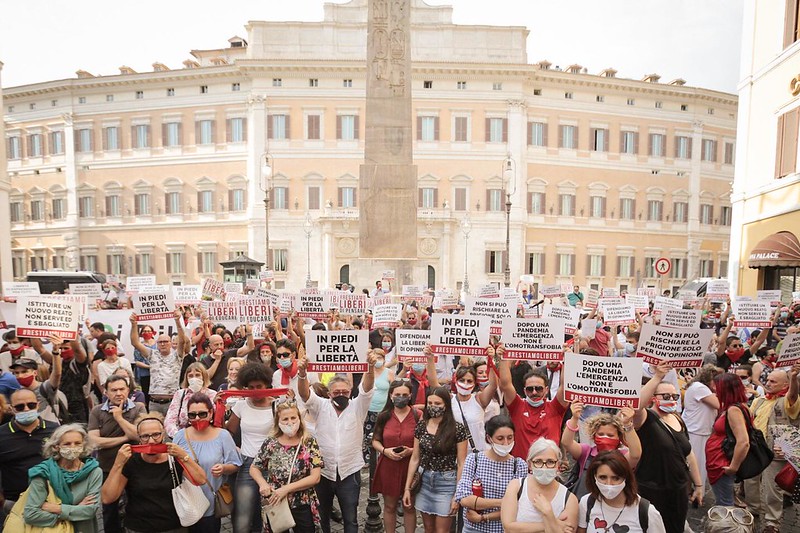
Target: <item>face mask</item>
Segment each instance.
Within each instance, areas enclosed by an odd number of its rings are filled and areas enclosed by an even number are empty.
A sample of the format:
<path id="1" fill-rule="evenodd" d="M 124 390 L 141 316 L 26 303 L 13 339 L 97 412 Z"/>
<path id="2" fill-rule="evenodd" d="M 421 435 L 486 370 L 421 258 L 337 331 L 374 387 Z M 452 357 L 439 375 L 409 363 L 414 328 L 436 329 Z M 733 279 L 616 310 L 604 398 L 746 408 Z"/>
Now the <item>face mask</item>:
<path id="1" fill-rule="evenodd" d="M 781 312 L 780 316 L 783 320 L 784 319 L 788 318 L 788 312 Z"/>
<path id="2" fill-rule="evenodd" d="M 598 451 L 600 452 L 612 450 L 616 450 L 619 446 L 621 440 L 617 438 L 608 437 L 604 436 L 597 436 L 594 438 L 594 442 Z"/>
<path id="3" fill-rule="evenodd" d="M 748 377 L 748 379 L 742 379 L 742 383 L 744 387 L 748 387 L 751 385 L 751 381 Z"/>
<path id="4" fill-rule="evenodd" d="M 459 394 L 464 395 L 471 395 L 474 389 L 474 385 L 473 387 L 463 385 L 462 382 L 457 382 L 456 387 Z"/>
<path id="5" fill-rule="evenodd" d="M 345 409 L 349 404 L 350 398 L 346 396 L 337 396 L 332 398 L 332 401 L 336 407 L 340 410 Z"/>
<path id="6" fill-rule="evenodd" d="M 385 353 L 387 353 L 391 350 L 392 346 L 391 342 L 383 342 L 381 346 Z"/>
<path id="7" fill-rule="evenodd" d="M 233 343 L 233 339 L 229 338 L 225 338 L 223 342 L 226 348 L 232 345 Z"/>
<path id="8" fill-rule="evenodd" d="M 62 348 L 61 353 L 62 360 L 65 362 L 72 360 L 74 357 L 74 351 L 70 348 Z"/>
<path id="9" fill-rule="evenodd" d="M 631 354 L 634 352 L 636 348 L 634 344 L 626 342 L 625 345 L 625 352 L 629 354 Z"/>
<path id="10" fill-rule="evenodd" d="M 201 432 L 208 428 L 210 425 L 210 421 L 207 417 L 206 419 L 195 419 L 190 422 L 193 428 Z"/>
<path id="11" fill-rule="evenodd" d="M 385 363 L 386 362 L 382 359 L 377 359 L 374 365 L 375 369 L 379 369 L 383 367 Z"/>
<path id="12" fill-rule="evenodd" d="M 485 378 L 478 378 L 478 384 L 481 389 L 485 388 L 489 383 L 489 378 L 487 377 Z"/>
<path id="13" fill-rule="evenodd" d="M 413 364 L 412 365 L 412 369 L 415 373 L 420 374 L 425 370 L 426 366 L 425 364 L 419 363 L 415 363 Z"/>
<path id="14" fill-rule="evenodd" d="M 20 343 L 12 343 L 8 345 L 9 349 L 13 356 L 19 356 L 24 350 L 24 346 Z"/>
<path id="15" fill-rule="evenodd" d="M 514 446 L 514 444 L 502 445 L 494 443 L 491 443 L 492 448 L 497 455 L 501 457 L 506 457 L 510 453 Z"/>
<path id="16" fill-rule="evenodd" d="M 534 408 L 541 407 L 544 403 L 544 399 L 533 400 L 533 399 L 526 397 L 526 399 L 527 403 L 532 407 L 536 407 Z"/>
<path id="17" fill-rule="evenodd" d="M 740 348 L 738 349 L 732 350 L 730 349 L 726 351 L 726 353 L 731 361 L 735 362 L 739 360 L 744 354 L 745 350 L 744 348 Z"/>
<path id="18" fill-rule="evenodd" d="M 265 363 L 269 363 L 271 361 L 272 355 L 269 353 L 265 353 L 260 355 L 261 360 Z"/>
<path id="19" fill-rule="evenodd" d="M 66 460 L 71 461 L 79 458 L 83 451 L 83 447 L 60 447 L 58 452 L 60 456 Z"/>
<path id="20" fill-rule="evenodd" d="M 656 407 L 661 411 L 665 413 L 672 413 L 676 412 L 677 408 L 677 402 L 671 400 L 667 401 L 661 400 L 656 400 Z"/>
<path id="21" fill-rule="evenodd" d="M 188 385 L 189 389 L 196 393 L 200 391 L 203 385 L 203 379 L 201 378 L 193 377 L 188 379 Z"/>
<path id="22" fill-rule="evenodd" d="M 148 331 L 142 333 L 142 338 L 148 341 L 153 339 L 155 333 Z"/>
<path id="23" fill-rule="evenodd" d="M 292 359 L 290 358 L 282 358 L 277 360 L 282 368 L 290 368 L 292 365 Z"/>
<path id="24" fill-rule="evenodd" d="M 35 375 L 30 375 L 26 376 L 19 376 L 16 378 L 18 382 L 22 387 L 26 387 L 30 386 L 33 382 L 35 377 Z"/>
<path id="25" fill-rule="evenodd" d="M 15 413 L 15 419 L 17 423 L 23 426 L 26 426 L 31 424 L 38 420 L 38 411 L 25 411 L 20 413 Z"/>
<path id="26" fill-rule="evenodd" d="M 532 474 L 535 480 L 541 485 L 548 485 L 554 481 L 557 476 L 557 470 L 554 468 L 532 468 Z"/>
<path id="27" fill-rule="evenodd" d="M 626 485 L 625 481 L 617 485 L 602 484 L 599 480 L 595 479 L 596 484 L 598 489 L 604 498 L 604 499 L 609 500 L 613 499 L 621 493 L 624 489 Z"/>
<path id="28" fill-rule="evenodd" d="M 596 329 L 601 329 L 603 327 L 603 323 L 601 322 L 597 322 L 596 325 Z"/>
<path id="29" fill-rule="evenodd" d="M 103 351 L 104 355 L 109 356 L 113 356 L 117 355 L 117 348 L 114 346 L 108 346 L 103 349 Z"/>
<path id="30" fill-rule="evenodd" d="M 299 423 L 291 424 L 280 424 L 279 422 L 279 427 L 283 434 L 288 437 L 292 437 L 296 434 L 299 429 Z"/>
<path id="31" fill-rule="evenodd" d="M 410 403 L 411 398 L 407 396 L 398 396 L 392 398 L 392 402 L 395 407 L 401 409 L 407 407 Z"/>
<path id="32" fill-rule="evenodd" d="M 430 418 L 436 418 L 440 417 L 444 414 L 445 410 L 445 406 L 427 406 L 427 412 Z"/>

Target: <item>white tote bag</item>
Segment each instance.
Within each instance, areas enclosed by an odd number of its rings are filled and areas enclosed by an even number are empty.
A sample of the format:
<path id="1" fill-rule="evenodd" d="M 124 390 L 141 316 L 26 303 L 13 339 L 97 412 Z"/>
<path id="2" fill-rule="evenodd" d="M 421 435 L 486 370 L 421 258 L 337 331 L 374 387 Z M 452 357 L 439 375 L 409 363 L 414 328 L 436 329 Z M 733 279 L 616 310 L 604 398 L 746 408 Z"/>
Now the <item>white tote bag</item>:
<path id="1" fill-rule="evenodd" d="M 194 485 L 184 471 L 184 476 L 183 481 L 179 483 L 177 474 L 174 465 L 173 456 L 168 457 L 169 466 L 173 481 L 172 497 L 174 506 L 177 514 L 183 527 L 187 527 L 196 524 L 204 515 L 210 504 L 201 487 Z"/>

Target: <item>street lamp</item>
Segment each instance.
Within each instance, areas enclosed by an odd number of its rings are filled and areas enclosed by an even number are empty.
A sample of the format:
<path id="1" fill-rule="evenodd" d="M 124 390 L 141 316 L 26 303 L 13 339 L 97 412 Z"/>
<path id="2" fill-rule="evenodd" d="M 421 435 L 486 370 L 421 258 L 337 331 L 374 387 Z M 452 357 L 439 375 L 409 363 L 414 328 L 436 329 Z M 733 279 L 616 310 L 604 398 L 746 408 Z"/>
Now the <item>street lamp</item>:
<path id="1" fill-rule="evenodd" d="M 503 163 L 503 181 L 506 194 L 506 247 L 504 260 L 505 264 L 504 269 L 504 283 L 505 287 L 510 287 L 510 225 L 511 201 L 511 196 L 516 192 L 516 168 L 515 161 L 511 158 L 511 154 L 509 153 Z"/>
<path id="2" fill-rule="evenodd" d="M 274 159 L 270 154 L 265 152 L 260 159 L 260 187 L 265 193 L 264 203 L 265 207 L 265 270 L 271 270 L 272 264 L 269 243 L 269 223 L 270 197 L 273 186 L 273 169 Z"/>
<path id="3" fill-rule="evenodd" d="M 464 251 L 465 259 L 464 276 L 462 288 L 465 295 L 469 293 L 468 266 L 468 240 L 472 225 L 470 219 L 468 211 L 460 223 L 460 228 L 464 236 L 465 246 L 465 253 Z"/>
<path id="4" fill-rule="evenodd" d="M 306 235 L 307 243 L 307 269 L 306 284 L 306 288 L 310 288 L 311 284 L 310 265 L 310 240 L 313 229 L 313 221 L 311 218 L 311 214 L 307 212 L 303 225 L 303 229 Z"/>

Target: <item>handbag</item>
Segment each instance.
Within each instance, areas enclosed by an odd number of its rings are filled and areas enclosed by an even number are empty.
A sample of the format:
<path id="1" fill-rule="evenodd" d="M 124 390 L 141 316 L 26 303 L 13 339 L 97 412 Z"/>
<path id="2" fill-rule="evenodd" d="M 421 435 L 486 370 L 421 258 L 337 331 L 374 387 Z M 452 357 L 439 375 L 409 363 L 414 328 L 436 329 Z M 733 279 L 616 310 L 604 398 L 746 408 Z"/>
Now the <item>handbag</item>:
<path id="1" fill-rule="evenodd" d="M 289 505 L 288 497 L 273 505 L 263 504 L 262 509 L 262 519 L 265 523 L 268 522 L 272 533 L 283 533 L 296 526 L 296 524 Z M 294 464 L 298 455 L 299 450 L 302 445 L 302 440 L 298 445 L 289 470 L 289 476 L 286 485 L 290 485 L 292 477 Z"/>
<path id="2" fill-rule="evenodd" d="M 74 533 L 74 526 L 70 521 L 59 519 L 53 526 L 45 527 L 34 526 L 26 523 L 24 519 L 24 510 L 28 497 L 28 490 L 25 490 L 20 496 L 12 508 L 5 521 L 3 531 L 7 533 Z M 61 500 L 56 496 L 52 487 L 48 481 L 48 493 L 45 501 L 53 503 L 62 504 Z"/>
<path id="3" fill-rule="evenodd" d="M 774 457 L 774 453 L 767 443 L 765 438 L 762 432 L 754 427 L 749 413 L 740 405 L 736 406 L 743 411 L 743 413 L 748 432 L 750 446 L 747 455 L 741 464 L 736 475 L 737 480 L 749 479 L 758 475 L 766 469 L 772 461 Z M 723 452 L 729 460 L 733 457 L 736 441 L 729 423 L 728 417 L 726 415 L 725 426 L 726 436 L 721 445 Z"/>
<path id="4" fill-rule="evenodd" d="M 782 489 L 790 494 L 794 494 L 798 478 L 798 472 L 791 463 L 787 462 L 786 464 L 775 477 L 776 484 Z"/>
<path id="5" fill-rule="evenodd" d="M 421 487 L 422 481 L 422 477 L 424 470 L 421 473 L 418 469 L 417 471 L 413 473 L 410 487 L 409 488 L 411 495 L 416 495 L 419 491 Z"/>
<path id="6" fill-rule="evenodd" d="M 210 503 L 200 487 L 191 482 L 191 477 L 184 468 L 185 475 L 183 481 L 179 483 L 178 477 L 175 469 L 173 456 L 169 455 L 168 460 L 169 466 L 173 481 L 173 488 L 171 492 L 174 506 L 182 527 L 187 527 L 195 524 L 203 517 L 210 504 Z"/>
<path id="7" fill-rule="evenodd" d="M 747 509 L 735 507 L 715 506 L 708 510 L 705 525 L 705 533 L 752 533 L 754 530 L 754 517 Z"/>
<path id="8" fill-rule="evenodd" d="M 216 492 L 207 477 L 206 483 L 214 496 L 214 516 L 217 518 L 228 516 L 232 513 L 233 507 L 233 493 L 231 487 L 227 482 L 221 484 L 220 488 Z M 186 435 L 186 440 L 189 447 L 195 460 L 199 465 L 198 457 L 191 443 L 190 439 Z"/>

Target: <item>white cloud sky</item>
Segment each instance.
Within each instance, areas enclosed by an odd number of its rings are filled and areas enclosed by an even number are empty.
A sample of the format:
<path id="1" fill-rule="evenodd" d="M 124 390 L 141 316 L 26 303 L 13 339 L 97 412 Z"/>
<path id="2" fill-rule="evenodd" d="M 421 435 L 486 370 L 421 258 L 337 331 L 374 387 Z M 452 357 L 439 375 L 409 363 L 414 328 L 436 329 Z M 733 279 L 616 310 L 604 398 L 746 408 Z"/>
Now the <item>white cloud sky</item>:
<path id="1" fill-rule="evenodd" d="M 157 60 L 172 68 L 181 68 L 191 49 L 227 47 L 227 39 L 236 34 L 246 37 L 244 26 L 248 20 L 286 20 L 317 21 L 323 18 L 323 0 L 236 0 L 228 3 L 218 0 L 140 0 L 136 2 L 113 0 L 2 0 L 0 7 L 0 61 L 5 62 L 1 83 L 5 87 L 72 77 L 78 68 L 100 75 L 118 74 L 118 66 L 127 65 L 138 71 L 149 71 Z M 646 73 L 660 73 L 663 82 L 682 77 L 691 85 L 735 93 L 738 80 L 743 0 L 599 0 L 428 0 L 430 4 L 452 4 L 456 24 L 521 25 L 528 27 L 528 59 L 531 64 L 544 58 L 563 67 L 577 62 L 594 74 L 609 66 L 617 69 L 620 77 L 639 79 Z"/>

